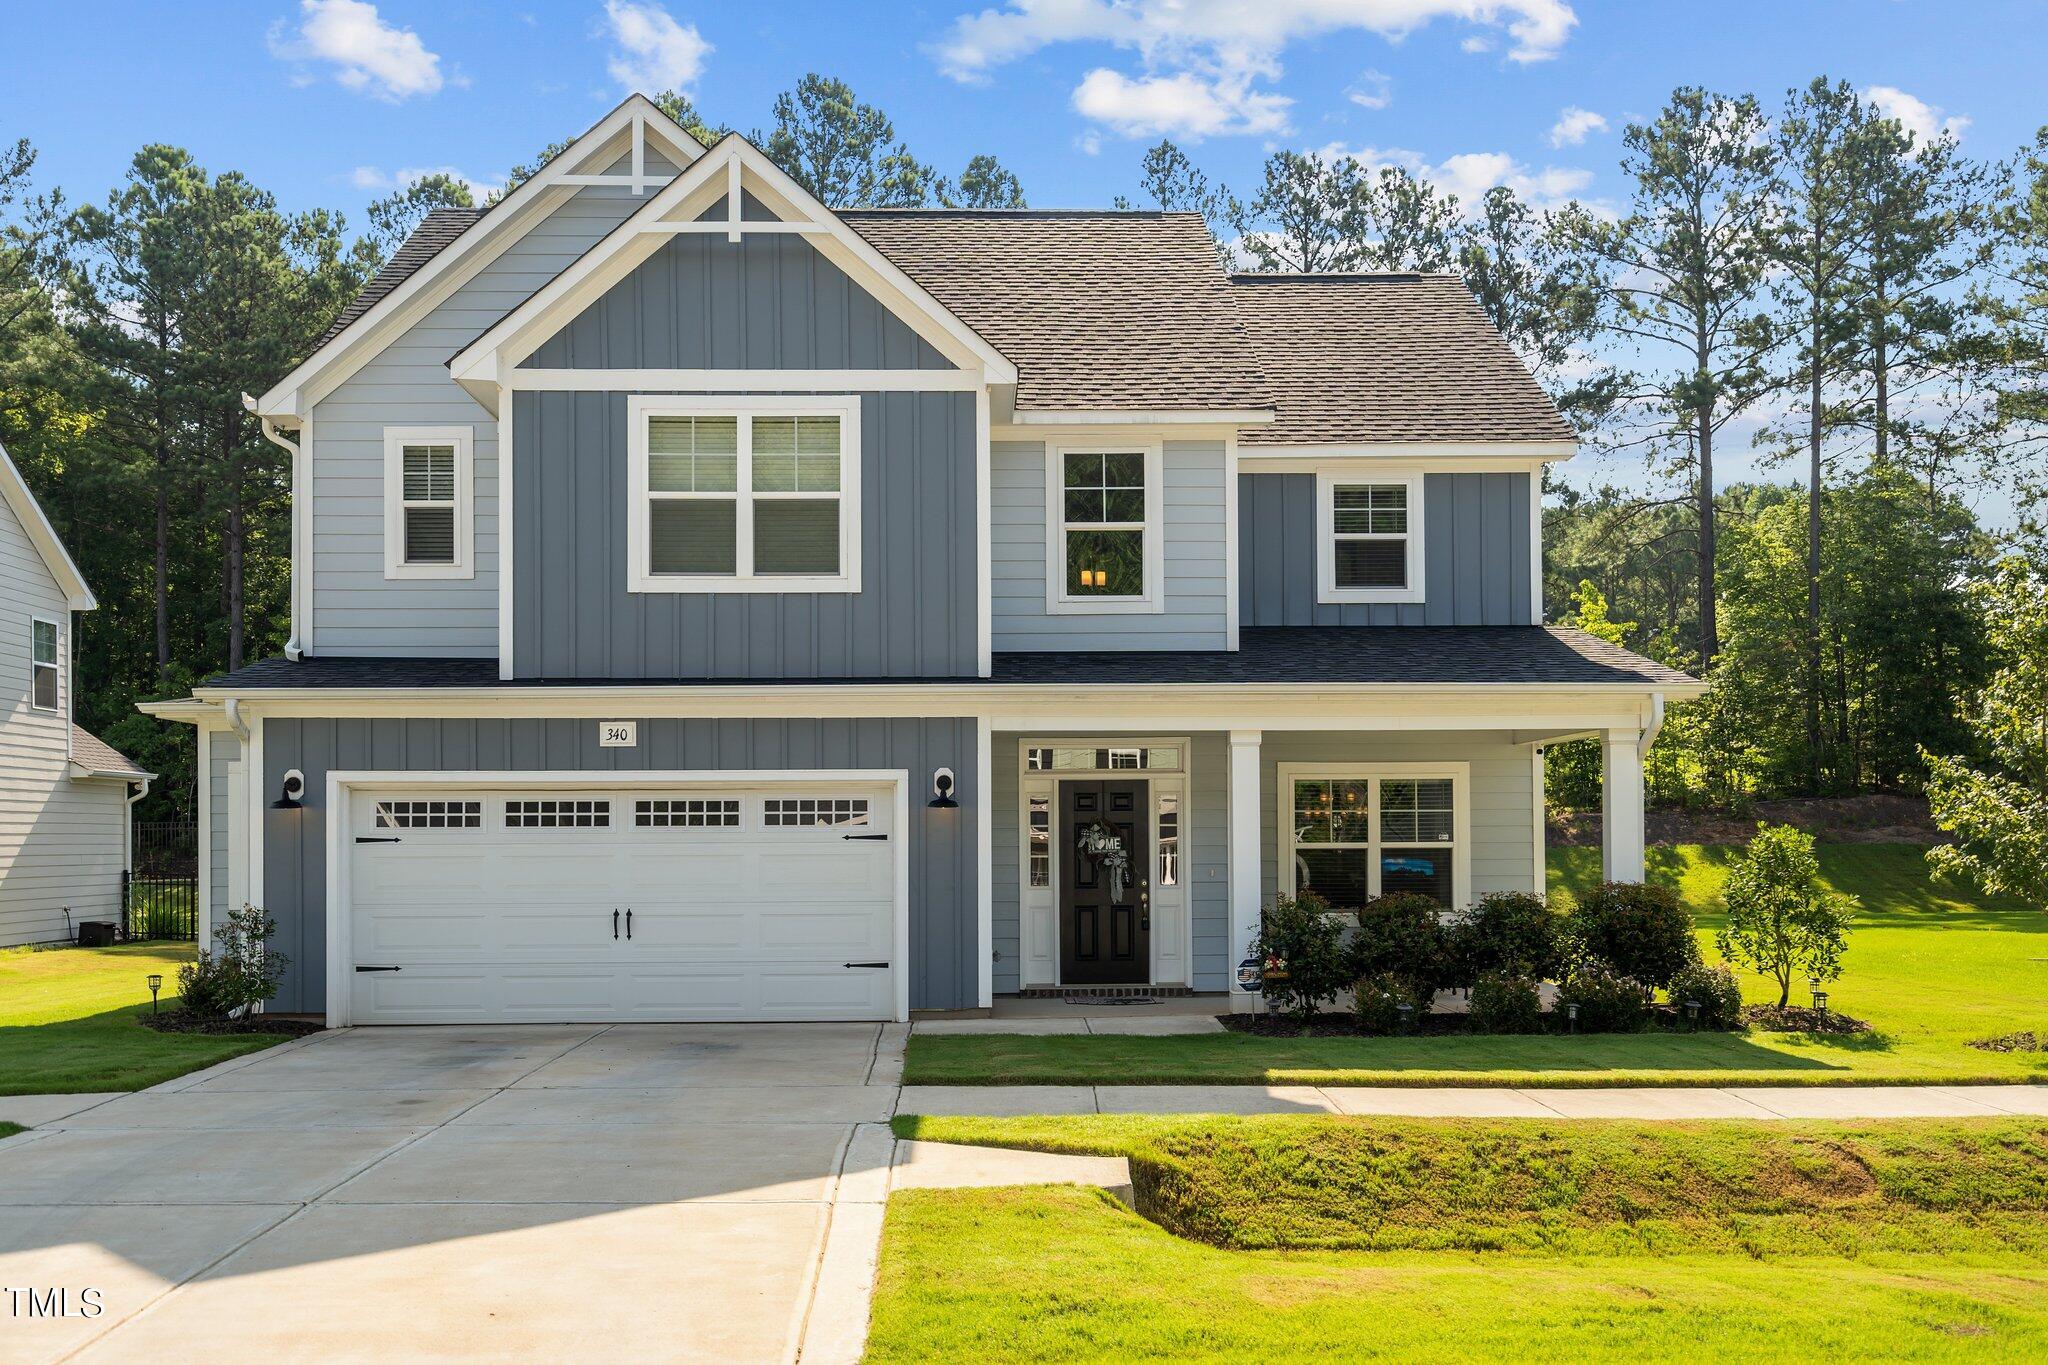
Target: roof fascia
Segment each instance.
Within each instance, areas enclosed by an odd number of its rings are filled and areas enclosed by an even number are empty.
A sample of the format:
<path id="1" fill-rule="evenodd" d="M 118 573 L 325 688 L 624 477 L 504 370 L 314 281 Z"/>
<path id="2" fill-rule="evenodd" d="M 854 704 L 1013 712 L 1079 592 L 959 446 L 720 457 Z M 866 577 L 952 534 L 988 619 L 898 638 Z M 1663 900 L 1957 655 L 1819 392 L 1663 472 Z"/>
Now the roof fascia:
<path id="1" fill-rule="evenodd" d="M 586 165 L 599 157 L 609 160 L 632 145 L 635 126 L 671 160 L 686 169 L 704 156 L 703 145 L 643 95 L 630 96 L 441 251 L 256 400 L 258 416 L 302 419 L 318 402 L 381 350 L 390 337 L 405 330 L 483 269 L 587 183 Z"/>
<path id="2" fill-rule="evenodd" d="M 1567 460 L 1577 455 L 1578 443 L 1572 440 L 1548 441 L 1466 441 L 1349 443 L 1310 445 L 1262 445 L 1242 447 L 1240 454 L 1244 461 L 1306 459 L 1460 460 L 1481 458 L 1529 463 L 1544 463 Z"/>
<path id="3" fill-rule="evenodd" d="M 1038 427 L 1099 426 L 1220 426 L 1233 428 L 1268 425 L 1276 419 L 1272 409 L 1191 409 L 1167 410 L 1077 409 L 1073 410 L 1019 409 L 1010 418 L 1010 425 Z"/>
<path id="4" fill-rule="evenodd" d="M 88 611 L 96 609 L 98 603 L 80 572 L 4 447 L 0 447 L 0 493 L 5 499 L 64 596 L 70 611 Z"/>

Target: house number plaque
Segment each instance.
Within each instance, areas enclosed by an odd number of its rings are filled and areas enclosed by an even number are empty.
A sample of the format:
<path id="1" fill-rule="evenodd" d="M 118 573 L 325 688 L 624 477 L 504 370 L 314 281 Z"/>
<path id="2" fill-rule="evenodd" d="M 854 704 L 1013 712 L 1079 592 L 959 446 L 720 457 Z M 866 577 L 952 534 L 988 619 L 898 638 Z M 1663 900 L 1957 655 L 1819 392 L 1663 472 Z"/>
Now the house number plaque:
<path id="1" fill-rule="evenodd" d="M 637 721 L 600 721 L 598 725 L 600 747 L 637 747 Z"/>

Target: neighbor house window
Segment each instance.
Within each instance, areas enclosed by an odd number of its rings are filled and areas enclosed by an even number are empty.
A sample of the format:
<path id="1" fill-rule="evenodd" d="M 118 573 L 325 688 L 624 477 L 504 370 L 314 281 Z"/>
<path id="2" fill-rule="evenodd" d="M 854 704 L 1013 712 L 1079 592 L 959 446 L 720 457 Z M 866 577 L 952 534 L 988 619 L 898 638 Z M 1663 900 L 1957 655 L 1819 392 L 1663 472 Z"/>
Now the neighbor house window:
<path id="1" fill-rule="evenodd" d="M 60 627 L 57 621 L 38 618 L 31 623 L 31 681 L 30 702 L 33 709 L 58 710 L 60 703 Z"/>
<path id="2" fill-rule="evenodd" d="M 1054 447 L 1049 454 L 1048 606 L 1053 610 L 1074 613 L 1101 611 L 1157 611 L 1161 601 L 1162 547 L 1158 523 L 1161 457 L 1158 448 L 1092 449 Z"/>
<path id="3" fill-rule="evenodd" d="M 1326 602 L 1418 602 L 1423 600 L 1422 478 L 1370 479 L 1326 471 L 1318 480 L 1318 544 L 1319 598 Z"/>
<path id="4" fill-rule="evenodd" d="M 1411 775 L 1296 769 L 1282 772 L 1282 790 L 1288 816 L 1283 833 L 1285 870 L 1295 892 L 1313 890 L 1337 909 L 1353 909 L 1376 896 L 1417 892 L 1455 909 L 1465 900 L 1461 865 L 1465 852 L 1459 803 L 1462 778 L 1452 771 Z"/>
<path id="5" fill-rule="evenodd" d="M 725 399 L 634 398 L 630 404 L 629 588 L 639 592 L 859 591 L 859 399 L 836 397 L 778 400 L 772 405 L 749 406 Z"/>
<path id="6" fill-rule="evenodd" d="M 464 578 L 473 577 L 473 458 L 472 429 L 467 427 L 390 428 L 385 431 L 386 578 Z"/>

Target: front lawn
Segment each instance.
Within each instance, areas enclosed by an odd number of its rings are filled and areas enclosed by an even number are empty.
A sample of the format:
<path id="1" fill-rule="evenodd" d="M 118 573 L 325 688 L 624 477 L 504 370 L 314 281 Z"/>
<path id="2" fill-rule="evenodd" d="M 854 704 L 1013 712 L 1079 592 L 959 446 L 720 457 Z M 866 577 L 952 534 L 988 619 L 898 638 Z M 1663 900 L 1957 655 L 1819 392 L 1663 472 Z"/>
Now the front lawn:
<path id="1" fill-rule="evenodd" d="M 2048 1053 L 1991 1053 L 1969 1048 L 1967 1042 L 2024 1030 L 2048 1034 L 2048 915 L 2031 906 L 1931 883 L 1918 846 L 1825 844 L 1817 850 L 1829 882 L 1862 898 L 1865 910 L 1850 940 L 1845 976 L 1830 988 L 1831 1006 L 1872 1023 L 1876 1032 L 1859 1036 L 1658 1033 L 1572 1037 L 1264 1038 L 1233 1034 L 1157 1038 L 1104 1036 L 912 1035 L 907 1056 L 907 1084 L 1041 1084 L 1190 1083 L 1377 1085 L 1671 1085 L 2014 1082 L 2048 1080 Z M 1651 849 L 1650 876 L 1677 885 L 1697 916 L 1704 952 L 1713 961 L 1720 886 L 1735 850 L 1718 846 Z M 1552 891 L 1587 887 L 1598 877 L 1598 849 L 1564 847 L 1549 854 Z M 1747 975 L 1744 988 L 1751 1002 L 1775 1001 L 1775 988 L 1763 977 Z"/>
<path id="2" fill-rule="evenodd" d="M 1163 1356 L 1255 1361 L 1374 1357 L 1527 1359 L 1538 1341 L 1545 1358 L 1748 1359 L 1793 1353 L 1802 1358 L 2035 1358 L 2048 1351 L 2048 1222 L 2048 1124 L 2036 1119 L 1834 1125 L 1433 1122 L 1282 1116 L 1242 1118 L 1085 1116 L 1053 1119 L 898 1118 L 899 1136 L 1128 1155 L 1145 1221 L 1096 1191 L 1061 1188 L 905 1192 L 891 1197 L 873 1311 L 869 1359 L 1120 1359 Z"/>
<path id="3" fill-rule="evenodd" d="M 134 1090 L 285 1040 L 273 1035 L 216 1036 L 160 1033 L 136 1023 L 137 1015 L 148 1013 L 150 997 L 145 978 L 153 972 L 164 976 L 163 1008 L 175 1003 L 177 970 L 195 954 L 192 944 L 144 943 L 105 948 L 0 949 L 0 1095 Z"/>

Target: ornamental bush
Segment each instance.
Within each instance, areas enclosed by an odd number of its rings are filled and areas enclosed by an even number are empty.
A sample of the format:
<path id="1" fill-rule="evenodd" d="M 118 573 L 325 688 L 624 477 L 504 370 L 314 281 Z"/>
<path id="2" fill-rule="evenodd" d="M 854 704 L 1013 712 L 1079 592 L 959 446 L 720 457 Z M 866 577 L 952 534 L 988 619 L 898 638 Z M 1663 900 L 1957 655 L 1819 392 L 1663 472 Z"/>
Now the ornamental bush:
<path id="1" fill-rule="evenodd" d="M 1472 985 L 1469 1004 L 1469 1020 L 1473 1031 L 1486 1034 L 1530 1034 L 1543 1032 L 1544 1023 L 1538 984 L 1532 977 L 1508 971 L 1489 971 L 1479 976 Z"/>
<path id="2" fill-rule="evenodd" d="M 1571 1006 L 1578 1006 L 1577 1030 L 1589 1033 L 1641 1031 L 1650 1020 L 1655 992 L 1645 982 L 1621 974 L 1604 961 L 1589 959 L 1576 963 L 1560 985 L 1552 1017 L 1560 1028 L 1567 1027 Z"/>
<path id="3" fill-rule="evenodd" d="M 1513 892 L 1488 894 L 1452 922 L 1447 935 L 1459 985 L 1474 983 L 1484 975 L 1502 973 L 1553 981 L 1563 969 L 1564 917 L 1537 894 Z"/>
<path id="4" fill-rule="evenodd" d="M 1314 1018 L 1325 1000 L 1340 996 L 1356 981 L 1343 940 L 1343 925 L 1320 895 L 1306 890 L 1298 896 L 1279 896 L 1264 912 L 1259 933 L 1253 944 L 1253 956 L 1262 964 L 1272 962 L 1285 971 L 1284 979 L 1267 979 L 1265 995 L 1305 1024 Z"/>
<path id="5" fill-rule="evenodd" d="M 1418 1016 L 1429 1007 L 1426 1003 L 1418 1004 L 1395 977 L 1387 973 L 1379 973 L 1359 979 L 1354 985 L 1353 994 L 1356 1024 L 1360 1033 L 1375 1036 L 1387 1036 L 1400 1033 L 1404 1027 L 1400 1009 L 1404 1004 L 1416 1006 Z"/>
<path id="6" fill-rule="evenodd" d="M 1353 981 L 1385 975 L 1397 982 L 1404 996 L 1424 1007 L 1448 974 L 1447 935 L 1442 919 L 1442 907 L 1432 897 L 1414 893 L 1395 893 L 1369 901 L 1356 911 L 1358 929 L 1349 948 Z"/>
<path id="7" fill-rule="evenodd" d="M 247 904 L 229 913 L 215 931 L 215 949 L 200 951 L 194 961 L 180 968 L 179 985 L 182 1007 L 191 1014 L 208 1018 L 225 1018 L 237 1010 L 255 1006 L 275 996 L 289 959 L 268 947 L 266 942 L 276 931 L 276 924 L 261 911 Z"/>
<path id="8" fill-rule="evenodd" d="M 1647 883 L 1605 882 L 1581 900 L 1569 923 L 1577 953 L 1606 963 L 1618 975 L 1655 987 L 1665 987 L 1681 969 L 1700 960 L 1691 916 L 1672 889 Z"/>
<path id="9" fill-rule="evenodd" d="M 1741 1027 L 1742 994 L 1740 986 L 1733 972 L 1727 966 L 1696 963 L 1684 968 L 1673 978 L 1668 988 L 1670 1001 L 1677 1011 L 1677 1020 L 1683 1027 L 1687 1022 L 1685 1008 L 1688 1002 L 1697 1002 L 1700 1007 L 1697 1023 L 1700 1028 L 1718 1030 L 1733 1030 Z"/>

